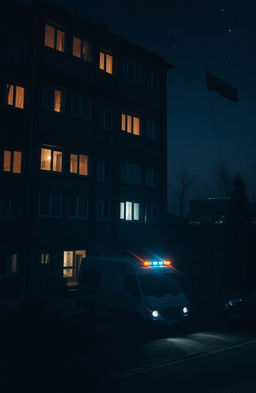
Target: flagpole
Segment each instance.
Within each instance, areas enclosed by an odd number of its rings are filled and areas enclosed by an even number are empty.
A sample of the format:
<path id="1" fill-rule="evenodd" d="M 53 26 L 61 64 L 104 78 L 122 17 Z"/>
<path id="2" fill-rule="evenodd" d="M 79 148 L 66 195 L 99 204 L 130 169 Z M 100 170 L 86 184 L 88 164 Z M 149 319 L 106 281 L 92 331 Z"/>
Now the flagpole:
<path id="1" fill-rule="evenodd" d="M 218 158 L 222 175 L 222 179 L 224 179 L 224 171 L 222 157 L 219 143 L 216 126 L 215 115 L 213 107 L 212 100 L 211 96 L 210 91 L 207 86 L 208 95 L 209 106 L 210 110 L 212 124 L 215 140 L 217 151 Z M 203 66 L 206 84 L 207 85 L 207 80 L 206 78 L 207 72 L 207 68 L 204 62 L 203 61 Z M 227 190 L 225 182 L 223 180 L 223 184 L 226 196 L 228 196 L 228 190 Z"/>

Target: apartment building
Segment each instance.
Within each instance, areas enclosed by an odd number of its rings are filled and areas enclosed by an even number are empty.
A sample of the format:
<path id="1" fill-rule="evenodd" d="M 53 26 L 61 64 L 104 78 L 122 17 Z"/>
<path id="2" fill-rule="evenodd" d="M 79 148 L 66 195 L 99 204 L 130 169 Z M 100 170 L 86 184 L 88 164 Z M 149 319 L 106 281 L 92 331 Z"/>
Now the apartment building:
<path id="1" fill-rule="evenodd" d="M 1 287 L 8 291 L 57 291 L 76 287 L 81 259 L 89 255 L 127 255 L 131 253 L 158 253 L 162 246 L 162 226 L 166 213 L 167 183 L 166 78 L 167 70 L 171 67 L 164 59 L 136 45 L 113 34 L 103 25 L 93 24 L 61 8 L 42 2 L 36 2 L 29 6 L 23 6 L 10 2 L 5 2 L 1 18 L 2 29 L 0 52 L 2 66 L 0 92 L 1 130 L 0 157 L 0 240 L 1 254 L 0 277 Z"/>

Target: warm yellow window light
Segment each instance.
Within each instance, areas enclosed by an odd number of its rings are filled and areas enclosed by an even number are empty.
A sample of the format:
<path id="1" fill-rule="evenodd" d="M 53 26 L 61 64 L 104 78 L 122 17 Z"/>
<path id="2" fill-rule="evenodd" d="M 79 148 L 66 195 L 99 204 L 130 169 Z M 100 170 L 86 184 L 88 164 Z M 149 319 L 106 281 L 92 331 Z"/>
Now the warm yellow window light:
<path id="1" fill-rule="evenodd" d="M 14 86 L 10 84 L 7 84 L 7 104 L 9 105 L 13 105 L 14 99 Z"/>
<path id="2" fill-rule="evenodd" d="M 73 56 L 78 57 L 82 56 L 81 55 L 81 40 L 79 38 L 75 37 L 73 37 Z"/>
<path id="3" fill-rule="evenodd" d="M 46 24 L 45 27 L 45 34 L 44 45 L 46 46 L 54 49 L 54 42 L 55 28 L 51 26 Z"/>
<path id="4" fill-rule="evenodd" d="M 65 33 L 63 31 L 57 30 L 57 35 L 56 50 L 63 52 L 64 52 L 64 47 Z"/>
<path id="5" fill-rule="evenodd" d="M 140 118 L 136 117 L 133 117 L 133 134 L 138 135 L 140 135 Z"/>
<path id="6" fill-rule="evenodd" d="M 132 132 L 132 116 L 128 115 L 127 116 L 127 127 L 126 131 L 130 133 Z"/>
<path id="7" fill-rule="evenodd" d="M 4 151 L 4 155 L 3 170 L 7 172 L 10 172 L 11 170 L 11 151 Z"/>
<path id="8" fill-rule="evenodd" d="M 16 173 L 21 173 L 21 167 L 22 153 L 20 152 L 14 151 L 13 154 L 13 172 Z"/>
<path id="9" fill-rule="evenodd" d="M 126 131 L 126 116 L 127 115 L 123 114 L 121 116 L 121 121 L 122 125 L 121 123 L 121 129 L 122 131 Z"/>
<path id="10" fill-rule="evenodd" d="M 79 174 L 82 175 L 88 175 L 88 156 L 84 155 L 80 155 L 79 164 Z"/>
<path id="11" fill-rule="evenodd" d="M 105 69 L 105 53 L 101 52 L 100 52 L 99 67 L 102 71 L 103 70 Z"/>
<path id="12" fill-rule="evenodd" d="M 24 88 L 20 86 L 16 86 L 16 90 L 15 103 L 15 107 L 22 109 L 24 108 Z"/>
<path id="13" fill-rule="evenodd" d="M 78 169 L 78 155 L 76 154 L 70 154 L 70 172 L 73 173 L 77 173 Z"/>
<path id="14" fill-rule="evenodd" d="M 57 112 L 61 112 L 62 95 L 62 91 L 60 90 L 55 89 L 54 94 L 54 111 Z"/>
<path id="15" fill-rule="evenodd" d="M 41 167 L 39 167 L 43 170 L 51 170 L 51 150 L 49 149 L 42 148 L 41 151 Z"/>
<path id="16" fill-rule="evenodd" d="M 62 170 L 62 152 L 58 151 L 55 151 L 54 149 L 53 154 L 53 166 L 52 170 L 54 171 L 61 172 Z"/>
<path id="17" fill-rule="evenodd" d="M 113 59 L 112 55 L 106 54 L 106 72 L 110 74 L 114 73 L 113 72 Z"/>

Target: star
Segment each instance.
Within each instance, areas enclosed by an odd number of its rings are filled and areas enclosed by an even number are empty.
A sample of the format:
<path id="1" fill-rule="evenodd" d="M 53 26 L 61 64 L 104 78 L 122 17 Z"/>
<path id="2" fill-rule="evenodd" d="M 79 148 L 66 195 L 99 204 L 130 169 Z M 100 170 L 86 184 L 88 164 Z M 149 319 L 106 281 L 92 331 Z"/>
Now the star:
<path id="1" fill-rule="evenodd" d="M 230 29 L 229 27 L 228 32 L 231 33 L 232 31 L 231 27 Z"/>

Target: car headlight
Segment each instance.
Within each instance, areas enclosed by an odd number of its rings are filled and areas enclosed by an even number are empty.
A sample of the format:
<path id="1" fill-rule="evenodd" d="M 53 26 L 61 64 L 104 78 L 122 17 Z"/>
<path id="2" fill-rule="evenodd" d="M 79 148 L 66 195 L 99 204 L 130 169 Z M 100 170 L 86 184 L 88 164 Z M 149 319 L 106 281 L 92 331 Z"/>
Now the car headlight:
<path id="1" fill-rule="evenodd" d="M 183 311 L 184 314 L 188 314 L 189 311 L 187 307 L 183 307 L 182 311 Z"/>
<path id="2" fill-rule="evenodd" d="M 158 318 L 159 316 L 159 312 L 157 310 L 153 310 L 155 311 L 152 311 L 152 317 L 154 318 Z"/>

